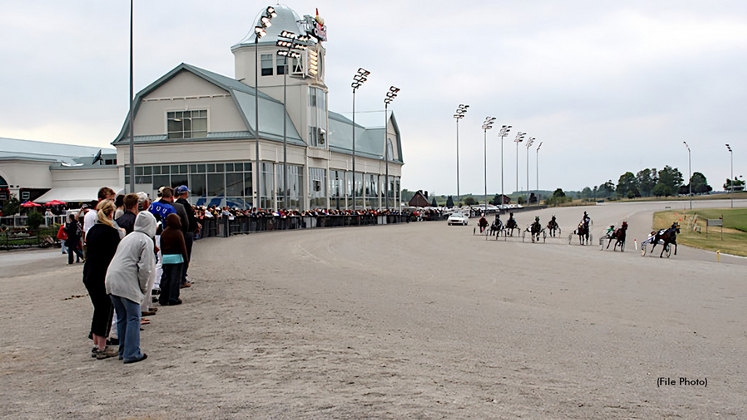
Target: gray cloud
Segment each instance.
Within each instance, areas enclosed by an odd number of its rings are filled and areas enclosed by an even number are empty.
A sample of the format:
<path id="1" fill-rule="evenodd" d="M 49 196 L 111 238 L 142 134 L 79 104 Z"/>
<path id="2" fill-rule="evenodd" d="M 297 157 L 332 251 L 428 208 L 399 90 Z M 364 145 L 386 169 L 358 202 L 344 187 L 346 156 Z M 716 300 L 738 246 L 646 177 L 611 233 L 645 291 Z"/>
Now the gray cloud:
<path id="1" fill-rule="evenodd" d="M 331 110 L 348 114 L 352 110 L 351 77 L 359 66 L 372 71 L 369 82 L 357 92 L 357 111 L 382 111 L 385 91 L 394 84 L 403 90 L 392 105 L 404 137 L 404 188 L 433 190 L 440 194 L 455 193 L 455 125 L 452 115 L 459 103 L 471 104 L 467 117 L 460 123 L 461 192 L 483 192 L 483 134 L 479 126 L 488 114 L 545 143 L 540 153 L 540 188 L 579 189 L 619 177 L 624 172 L 670 164 L 687 173 L 687 152 L 682 142 L 687 140 L 693 151 L 693 170 L 703 172 L 718 190 L 729 172 L 729 157 L 722 143 L 731 143 L 735 151 L 735 172 L 739 175 L 746 145 L 742 109 L 747 93 L 741 77 L 747 61 L 747 5 L 736 0 L 713 3 L 671 1 L 614 3 L 593 1 L 551 2 L 478 1 L 467 4 L 448 2 L 383 1 L 367 3 L 320 0 L 312 7 L 302 2 L 287 3 L 300 14 L 313 14 L 316 6 L 329 27 L 327 71 Z M 89 0 L 67 4 L 41 0 L 6 4 L 0 22 L 1 45 L 0 87 L 5 99 L 0 104 L 0 135 L 106 146 L 118 132 L 127 113 L 129 30 L 129 5 Z M 138 91 L 184 61 L 232 77 L 234 69 L 230 47 L 250 31 L 260 6 L 225 0 L 207 3 L 187 0 L 178 3 L 136 2 L 135 29 L 135 85 Z M 500 147 L 495 129 L 488 134 L 488 190 L 493 193 L 500 189 Z M 505 185 L 509 192 L 516 186 L 513 135 L 505 140 Z M 519 152 L 520 186 L 526 187 L 526 147 Z M 536 187 L 535 146 L 530 152 L 530 188 Z"/>

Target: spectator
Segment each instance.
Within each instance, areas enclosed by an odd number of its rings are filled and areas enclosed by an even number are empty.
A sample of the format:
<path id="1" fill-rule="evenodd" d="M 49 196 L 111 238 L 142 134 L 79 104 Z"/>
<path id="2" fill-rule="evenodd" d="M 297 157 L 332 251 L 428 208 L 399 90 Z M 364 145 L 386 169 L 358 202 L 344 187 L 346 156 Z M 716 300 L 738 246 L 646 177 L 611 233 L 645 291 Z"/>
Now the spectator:
<path id="1" fill-rule="evenodd" d="M 117 355 L 117 351 L 106 346 L 106 341 L 110 331 L 113 313 L 112 303 L 106 292 L 105 281 L 107 269 L 116 252 L 121 236 L 111 220 L 116 210 L 113 201 L 107 200 L 99 203 L 98 219 L 95 225 L 89 229 L 87 237 L 89 248 L 83 272 L 83 280 L 92 302 L 94 309 L 91 327 L 91 333 L 94 343 L 92 351 L 92 357 L 103 359 Z"/>
<path id="2" fill-rule="evenodd" d="M 153 239 L 156 229 L 156 219 L 150 212 L 140 212 L 136 218 L 133 233 L 125 237 L 121 242 L 106 274 L 106 289 L 118 314 L 117 327 L 120 342 L 119 353 L 119 358 L 124 360 L 124 363 L 133 363 L 146 359 L 147 355 L 140 350 L 141 302 L 155 263 L 154 258 Z"/>
<path id="3" fill-rule="evenodd" d="M 179 217 L 174 214 L 169 214 L 167 222 L 167 227 L 163 232 L 161 236 L 161 247 L 163 270 L 163 277 L 161 281 L 161 293 L 159 299 L 160 305 L 177 305 L 182 303 L 179 297 L 183 271 L 189 262 L 188 255 L 183 234 L 182 235 Z"/>
<path id="4" fill-rule="evenodd" d="M 125 209 L 124 203 L 124 199 L 125 195 L 121 194 L 117 194 L 114 200 L 114 203 L 116 207 L 115 215 L 114 219 L 116 220 L 117 219 L 123 215 L 126 208 Z"/>
<path id="5" fill-rule="evenodd" d="M 57 239 L 60 240 L 62 252 L 62 254 L 66 254 L 67 253 L 66 244 L 65 244 L 67 237 L 67 235 L 65 231 L 65 226 L 63 222 L 63 224 L 58 231 L 57 235 Z"/>
<path id="6" fill-rule="evenodd" d="M 98 202 L 92 202 L 90 207 L 97 207 L 98 203 L 104 200 L 113 200 L 115 196 L 114 192 L 111 188 L 105 187 L 101 187 L 98 192 Z M 84 216 L 83 233 L 83 239 L 85 244 L 85 235 L 91 227 L 93 227 L 98 219 L 97 212 L 89 212 Z"/>
<path id="7" fill-rule="evenodd" d="M 176 188 L 177 202 L 183 206 L 189 219 L 189 230 L 186 231 L 183 229 L 185 243 L 187 251 L 187 260 L 191 260 L 193 242 L 196 235 L 198 235 L 202 226 L 197 220 L 195 214 L 195 210 L 191 205 L 187 199 L 189 195 L 190 191 L 188 187 L 183 185 Z M 181 285 L 191 284 L 192 283 L 187 281 L 187 274 L 188 264 L 185 265 Z"/>
<path id="8" fill-rule="evenodd" d="M 81 260 L 85 261 L 85 259 L 80 248 L 80 243 L 82 231 L 81 227 L 75 215 L 70 213 L 68 222 L 65 226 L 65 232 L 67 236 L 66 244 L 68 251 L 68 264 L 73 264 L 73 255 L 75 255 L 76 262 L 81 262 Z"/>
<path id="9" fill-rule="evenodd" d="M 138 212 L 138 205 L 139 199 L 138 195 L 134 193 L 130 193 L 123 197 L 123 205 L 125 209 L 124 213 L 120 217 L 116 218 L 116 222 L 121 228 L 125 229 L 126 234 L 129 234 L 133 231 L 135 219 Z"/>

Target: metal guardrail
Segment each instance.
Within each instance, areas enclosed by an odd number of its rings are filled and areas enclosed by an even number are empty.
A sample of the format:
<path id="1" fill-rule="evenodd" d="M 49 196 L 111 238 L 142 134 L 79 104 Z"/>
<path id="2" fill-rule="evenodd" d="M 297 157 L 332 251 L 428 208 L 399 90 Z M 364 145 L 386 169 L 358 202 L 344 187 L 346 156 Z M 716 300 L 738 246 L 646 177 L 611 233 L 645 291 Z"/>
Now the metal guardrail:
<path id="1" fill-rule="evenodd" d="M 202 227 L 202 237 L 227 237 L 231 235 L 282 230 L 308 229 L 380 225 L 406 223 L 417 221 L 417 217 L 409 215 L 322 215 L 320 216 L 289 216 L 236 217 L 232 219 L 225 217 L 215 219 L 205 218 L 200 220 Z M 423 221 L 440 220 L 447 220 L 441 215 L 421 215 L 419 219 Z"/>

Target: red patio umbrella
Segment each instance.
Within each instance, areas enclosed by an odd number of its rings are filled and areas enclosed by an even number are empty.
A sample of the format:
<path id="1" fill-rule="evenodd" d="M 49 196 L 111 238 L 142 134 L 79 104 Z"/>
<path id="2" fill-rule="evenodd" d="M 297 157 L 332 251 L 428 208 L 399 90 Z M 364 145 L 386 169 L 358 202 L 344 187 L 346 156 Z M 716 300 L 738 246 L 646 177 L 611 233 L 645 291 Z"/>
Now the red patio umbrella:
<path id="1" fill-rule="evenodd" d="M 30 201 L 28 201 L 23 203 L 19 206 L 24 207 L 41 207 L 41 205 Z"/>
<path id="2" fill-rule="evenodd" d="M 46 206 L 62 205 L 66 204 L 65 202 L 57 200 L 53 200 L 44 204 Z"/>

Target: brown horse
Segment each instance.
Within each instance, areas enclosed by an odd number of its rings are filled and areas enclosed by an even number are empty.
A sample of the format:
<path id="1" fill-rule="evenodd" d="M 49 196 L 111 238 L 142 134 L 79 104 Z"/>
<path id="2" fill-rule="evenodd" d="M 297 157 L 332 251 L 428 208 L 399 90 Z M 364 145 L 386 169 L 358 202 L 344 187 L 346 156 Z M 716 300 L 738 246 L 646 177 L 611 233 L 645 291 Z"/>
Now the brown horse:
<path id="1" fill-rule="evenodd" d="M 674 244 L 674 253 L 676 256 L 677 252 L 676 234 L 680 232 L 680 227 L 678 223 L 674 222 L 670 228 L 665 230 L 659 230 L 656 234 L 653 240 L 653 245 L 651 251 L 652 252 L 655 247 L 661 239 L 664 243 L 660 258 L 663 258 L 663 254 L 669 244 Z"/>
<path id="2" fill-rule="evenodd" d="M 614 252 L 619 244 L 622 252 L 624 251 L 624 248 L 626 236 L 626 231 L 628 227 L 627 222 L 623 221 L 621 228 L 616 229 L 610 238 L 608 243 L 607 248 L 608 249 L 613 239 L 615 239 L 617 244 L 612 248 Z"/>
<path id="3" fill-rule="evenodd" d="M 579 236 L 580 245 L 587 245 L 590 243 L 589 230 L 589 220 L 585 220 L 580 222 L 577 228 L 573 233 Z"/>

